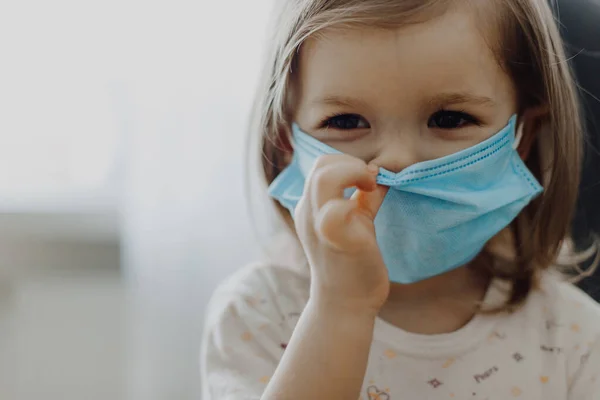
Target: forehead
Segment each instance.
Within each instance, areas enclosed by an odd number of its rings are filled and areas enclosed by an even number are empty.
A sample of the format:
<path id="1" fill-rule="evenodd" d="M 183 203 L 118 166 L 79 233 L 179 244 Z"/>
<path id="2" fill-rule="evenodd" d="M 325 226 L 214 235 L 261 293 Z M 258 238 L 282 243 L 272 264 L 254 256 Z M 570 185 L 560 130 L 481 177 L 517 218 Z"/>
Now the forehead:
<path id="1" fill-rule="evenodd" d="M 409 25 L 395 29 L 363 28 L 329 28 L 306 42 L 301 50 L 299 62 L 301 94 L 309 99 L 339 95 L 357 96 L 370 101 L 385 100 L 388 105 L 391 99 L 399 102 L 432 96 L 440 92 L 467 92 L 478 96 L 491 98 L 496 102 L 512 101 L 515 96 L 511 80 L 501 67 L 477 23 L 475 14 L 463 9 L 457 9 L 423 23 Z"/>

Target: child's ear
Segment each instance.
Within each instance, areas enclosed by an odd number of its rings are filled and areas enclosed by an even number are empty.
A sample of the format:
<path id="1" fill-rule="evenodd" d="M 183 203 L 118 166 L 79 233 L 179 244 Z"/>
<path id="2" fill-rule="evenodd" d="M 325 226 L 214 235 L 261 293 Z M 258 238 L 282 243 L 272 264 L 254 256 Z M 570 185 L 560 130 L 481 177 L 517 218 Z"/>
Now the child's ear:
<path id="1" fill-rule="evenodd" d="M 522 136 L 517 150 L 522 160 L 526 162 L 532 147 L 536 141 L 538 132 L 542 124 L 543 119 L 547 117 L 548 113 L 548 107 L 544 106 L 538 106 L 536 107 L 528 108 L 520 115 L 517 123 L 518 129 L 522 129 Z"/>

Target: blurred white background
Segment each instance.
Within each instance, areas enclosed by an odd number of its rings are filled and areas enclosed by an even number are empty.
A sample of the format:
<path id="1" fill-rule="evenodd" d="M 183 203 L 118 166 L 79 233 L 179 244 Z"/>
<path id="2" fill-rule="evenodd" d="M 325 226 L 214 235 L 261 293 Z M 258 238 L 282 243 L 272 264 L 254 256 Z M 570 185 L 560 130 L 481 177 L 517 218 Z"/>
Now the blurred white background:
<path id="1" fill-rule="evenodd" d="M 0 398 L 8 400 L 99 399 L 199 399 L 198 355 L 204 308 L 216 284 L 236 269 L 260 256 L 246 210 L 243 187 L 245 134 L 254 89 L 257 82 L 271 1 L 145 0 L 54 0 L 11 0 L 0 2 Z"/>

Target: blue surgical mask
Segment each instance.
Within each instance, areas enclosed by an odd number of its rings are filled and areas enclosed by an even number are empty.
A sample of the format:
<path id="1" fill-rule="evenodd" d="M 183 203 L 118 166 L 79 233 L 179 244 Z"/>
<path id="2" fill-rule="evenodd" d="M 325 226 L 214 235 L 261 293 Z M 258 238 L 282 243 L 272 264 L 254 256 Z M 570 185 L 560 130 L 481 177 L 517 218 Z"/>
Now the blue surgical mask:
<path id="1" fill-rule="evenodd" d="M 544 190 L 517 154 L 515 136 L 516 116 L 512 116 L 506 128 L 483 142 L 454 154 L 437 159 L 414 164 L 396 174 L 381 167 L 377 177 L 377 183 L 390 188 L 376 216 L 374 223 L 377 241 L 391 281 L 406 284 L 417 282 L 449 271 L 469 263 L 480 253 L 487 241 L 508 225 L 531 200 Z M 293 161 L 271 184 L 268 192 L 292 213 L 303 194 L 304 183 L 317 157 L 328 154 L 340 154 L 340 152 L 317 140 L 293 125 L 294 151 Z M 348 190 L 345 195 L 350 195 L 353 190 Z"/>

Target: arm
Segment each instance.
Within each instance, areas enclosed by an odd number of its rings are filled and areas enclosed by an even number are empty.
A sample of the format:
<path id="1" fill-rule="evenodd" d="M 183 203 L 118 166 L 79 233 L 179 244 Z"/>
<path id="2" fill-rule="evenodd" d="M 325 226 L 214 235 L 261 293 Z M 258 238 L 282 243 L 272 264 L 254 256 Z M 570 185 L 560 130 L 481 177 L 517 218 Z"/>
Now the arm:
<path id="1" fill-rule="evenodd" d="M 295 209 L 294 218 L 297 233 L 311 268 L 311 296 L 282 359 L 262 399 L 266 400 L 345 399 L 358 399 L 366 370 L 376 314 L 389 294 L 389 278 L 375 238 L 374 218 L 388 190 L 376 184 L 377 166 L 368 166 L 361 160 L 345 155 L 330 155 L 319 158 L 306 182 L 303 196 Z M 344 188 L 356 186 L 357 190 L 351 199 L 344 198 Z"/>

